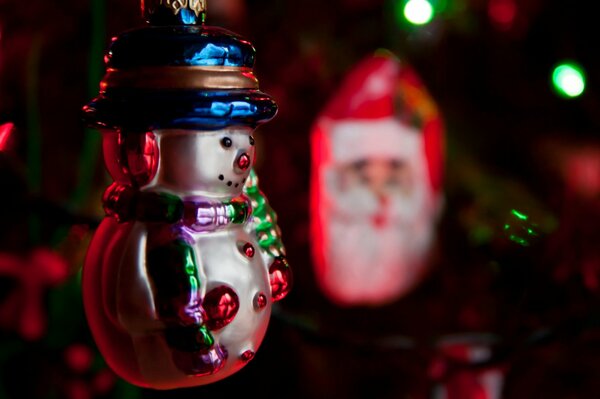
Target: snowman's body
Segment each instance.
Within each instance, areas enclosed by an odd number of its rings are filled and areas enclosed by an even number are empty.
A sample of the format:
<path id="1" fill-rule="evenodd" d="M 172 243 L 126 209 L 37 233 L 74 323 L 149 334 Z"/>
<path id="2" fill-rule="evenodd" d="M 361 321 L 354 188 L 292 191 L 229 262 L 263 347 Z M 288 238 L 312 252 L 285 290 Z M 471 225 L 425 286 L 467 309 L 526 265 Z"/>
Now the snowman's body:
<path id="1" fill-rule="evenodd" d="M 261 250 L 251 216 L 251 202 L 243 193 L 254 160 L 254 140 L 251 136 L 252 129 L 240 126 L 213 131 L 165 130 L 153 132 L 158 160 L 148 182 L 138 189 L 147 199 L 154 194 L 171 196 L 184 204 L 185 217 L 175 221 L 144 221 L 139 215 L 133 220 L 124 222 L 110 216 L 105 218 L 94 237 L 86 262 L 84 274 L 84 301 L 91 328 L 100 350 L 115 371 L 135 384 L 161 389 L 200 385 L 216 381 L 234 373 L 250 360 L 264 337 L 269 319 L 273 295 L 268 267 L 275 259 L 271 254 Z M 111 163 L 110 148 L 117 145 L 107 134 L 105 141 L 106 164 Z M 116 182 L 125 180 L 118 168 L 108 166 Z M 232 207 L 246 211 L 244 215 L 233 217 L 230 212 Z"/>

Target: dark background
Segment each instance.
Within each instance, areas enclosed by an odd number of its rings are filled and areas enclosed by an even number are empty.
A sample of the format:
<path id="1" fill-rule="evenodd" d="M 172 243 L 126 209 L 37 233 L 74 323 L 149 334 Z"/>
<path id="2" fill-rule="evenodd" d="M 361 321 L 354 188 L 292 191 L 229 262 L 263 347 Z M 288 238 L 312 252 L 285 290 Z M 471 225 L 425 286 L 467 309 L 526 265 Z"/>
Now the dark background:
<path id="1" fill-rule="evenodd" d="M 310 397 L 427 398 L 435 385 L 459 373 L 498 367 L 506 372 L 504 398 L 600 398 L 599 292 L 600 288 L 600 143 L 599 63 L 597 18 L 587 1 L 518 0 L 514 20 L 504 25 L 495 20 L 489 8 L 499 0 L 438 0 L 435 20 L 423 27 L 413 27 L 396 15 L 397 0 L 305 0 L 301 1 L 209 0 L 208 24 L 221 25 L 249 39 L 257 49 L 256 71 L 263 91 L 273 95 L 281 109 L 276 119 L 257 132 L 260 152 L 257 169 L 262 185 L 278 215 L 297 283 L 292 293 L 276 310 L 267 337 L 255 359 L 237 375 L 211 386 L 166 393 L 138 390 L 118 380 L 106 369 L 91 340 L 82 309 L 78 277 L 87 244 L 102 215 L 100 199 L 109 180 L 102 166 L 98 132 L 86 131 L 80 120 L 80 107 L 97 94 L 104 49 L 113 35 L 142 24 L 136 0 L 0 0 L 0 123 L 10 122 L 16 125 L 0 160 L 0 398 L 175 398 L 246 395 L 283 398 Z M 446 122 L 446 205 L 432 259 L 432 272 L 412 294 L 391 305 L 373 309 L 338 309 L 316 290 L 309 251 L 308 204 L 311 124 L 350 67 L 378 48 L 388 48 L 415 68 L 437 102 Z M 581 98 L 567 100 L 556 95 L 551 86 L 551 69 L 562 60 L 575 60 L 587 71 L 587 87 Z M 467 342 L 484 342 L 493 352 L 487 364 L 471 365 L 445 358 L 439 343 L 456 335 Z M 32 256 L 40 249 L 51 250 L 63 260 L 45 260 L 51 270 L 62 270 L 58 277 L 46 279 Z M 20 327 L 24 316 L 43 323 L 35 334 Z M 23 273 L 8 270 L 7 258 L 19 263 Z M 513 209 L 528 216 L 527 222 L 516 218 Z M 42 314 L 31 313 L 30 302 L 34 301 Z"/>

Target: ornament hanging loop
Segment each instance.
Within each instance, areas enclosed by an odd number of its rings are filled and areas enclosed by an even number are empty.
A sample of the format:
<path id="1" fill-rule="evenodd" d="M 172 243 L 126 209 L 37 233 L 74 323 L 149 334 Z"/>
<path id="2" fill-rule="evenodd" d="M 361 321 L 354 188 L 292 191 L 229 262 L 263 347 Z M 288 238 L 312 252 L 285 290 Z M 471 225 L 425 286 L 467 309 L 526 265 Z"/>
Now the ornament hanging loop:
<path id="1" fill-rule="evenodd" d="M 204 24 L 206 9 L 206 0 L 141 0 L 141 7 L 143 16 L 146 21 L 152 25 L 200 25 Z"/>

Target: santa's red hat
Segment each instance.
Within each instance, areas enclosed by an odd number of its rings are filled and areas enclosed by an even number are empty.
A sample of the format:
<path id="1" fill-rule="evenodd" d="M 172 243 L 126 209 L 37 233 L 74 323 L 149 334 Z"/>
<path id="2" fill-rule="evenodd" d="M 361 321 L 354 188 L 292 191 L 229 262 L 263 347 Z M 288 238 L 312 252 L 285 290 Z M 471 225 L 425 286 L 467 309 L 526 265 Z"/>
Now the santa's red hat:
<path id="1" fill-rule="evenodd" d="M 319 135 L 331 133 L 322 125 L 328 121 L 352 120 L 357 122 L 362 120 L 374 122 L 374 120 L 395 117 L 407 127 L 414 128 L 423 134 L 423 146 L 427 163 L 429 180 L 433 193 L 439 193 L 441 189 L 443 170 L 443 124 L 436 106 L 419 78 L 409 65 L 399 60 L 390 52 L 382 50 L 366 58 L 353 69 L 343 82 L 336 94 L 329 102 L 318 119 L 313 131 L 313 143 L 326 138 Z M 380 142 L 382 152 L 390 151 L 389 140 L 380 140 L 374 132 L 366 132 L 371 138 L 366 136 L 362 142 L 363 150 L 368 154 Z"/>

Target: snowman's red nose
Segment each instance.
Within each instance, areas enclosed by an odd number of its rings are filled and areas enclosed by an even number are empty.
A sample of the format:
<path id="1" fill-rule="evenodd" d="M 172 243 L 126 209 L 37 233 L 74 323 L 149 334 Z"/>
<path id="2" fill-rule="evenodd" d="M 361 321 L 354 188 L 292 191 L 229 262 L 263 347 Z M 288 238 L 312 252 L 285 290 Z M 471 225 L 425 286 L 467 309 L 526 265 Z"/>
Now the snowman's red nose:
<path id="1" fill-rule="evenodd" d="M 251 162 L 250 157 L 245 152 L 238 157 L 237 162 L 237 166 L 243 171 L 247 170 L 250 166 Z"/>

